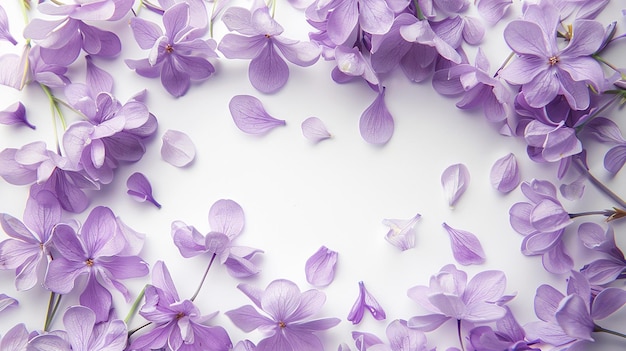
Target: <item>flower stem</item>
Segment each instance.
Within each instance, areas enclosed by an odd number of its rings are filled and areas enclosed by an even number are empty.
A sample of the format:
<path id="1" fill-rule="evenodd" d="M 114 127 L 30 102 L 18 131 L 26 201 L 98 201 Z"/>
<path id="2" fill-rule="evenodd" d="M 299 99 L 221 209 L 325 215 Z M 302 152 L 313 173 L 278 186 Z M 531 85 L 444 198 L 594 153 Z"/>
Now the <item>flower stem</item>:
<path id="1" fill-rule="evenodd" d="M 50 325 L 58 308 L 62 295 L 51 292 L 49 301 L 45 320 L 44 325 L 44 331 L 49 331 Z"/>
<path id="2" fill-rule="evenodd" d="M 64 131 L 67 127 L 66 122 L 57 100 L 56 100 L 49 87 L 45 85 L 40 83 L 40 86 L 48 98 L 50 104 L 51 112 L 53 120 L 53 125 L 54 133 L 56 141 L 57 152 L 59 155 L 61 154 L 59 138 L 55 116 L 58 115 Z"/>
<path id="3" fill-rule="evenodd" d="M 619 68 L 607 61 L 603 58 L 600 56 L 596 54 L 595 54 L 591 56 L 593 57 L 593 58 L 603 64 L 615 71 L 615 72 L 620 73 L 622 79 L 626 79 L 626 74 L 622 73 L 619 69 Z"/>
<path id="4" fill-rule="evenodd" d="M 609 210 L 602 210 L 598 211 L 591 211 L 576 213 L 569 213 L 569 217 L 572 219 L 585 216 L 598 215 L 609 217 L 615 214 L 615 211 Z"/>
<path id="5" fill-rule="evenodd" d="M 598 325 L 596 325 L 595 324 L 593 332 L 602 332 L 613 335 L 618 336 L 624 338 L 626 338 L 626 334 L 611 330 L 604 328 Z"/>
<path id="6" fill-rule="evenodd" d="M 130 320 L 135 314 L 138 308 L 140 302 L 143 298 L 145 294 L 145 286 L 144 286 L 135 300 L 132 305 L 127 315 L 124 320 L 124 321 L 128 326 L 128 324 Z"/>
<path id="7" fill-rule="evenodd" d="M 461 348 L 462 351 L 465 351 L 463 340 L 462 338 L 461 325 L 462 320 L 458 319 L 457 322 L 457 330 L 458 338 Z"/>
<path id="8" fill-rule="evenodd" d="M 128 337 L 132 336 L 134 333 L 152 324 L 152 322 L 148 322 L 138 327 L 128 331 Z"/>
<path id="9" fill-rule="evenodd" d="M 211 258 L 209 263 L 206 269 L 199 285 L 197 289 L 193 295 L 190 299 L 190 301 L 194 301 L 198 295 L 205 281 L 209 271 L 216 257 L 216 254 L 214 253 Z"/>
<path id="10" fill-rule="evenodd" d="M 507 57 L 500 67 L 498 68 L 493 77 L 496 78 L 499 74 L 500 71 L 512 60 L 515 55 L 515 52 L 512 51 Z"/>
<path id="11" fill-rule="evenodd" d="M 587 167 L 583 164 L 581 160 L 576 158 L 573 163 L 584 173 L 594 186 L 595 186 L 613 200 L 617 202 L 620 207 L 626 208 L 626 202 L 622 199 L 605 185 L 592 175 Z"/>

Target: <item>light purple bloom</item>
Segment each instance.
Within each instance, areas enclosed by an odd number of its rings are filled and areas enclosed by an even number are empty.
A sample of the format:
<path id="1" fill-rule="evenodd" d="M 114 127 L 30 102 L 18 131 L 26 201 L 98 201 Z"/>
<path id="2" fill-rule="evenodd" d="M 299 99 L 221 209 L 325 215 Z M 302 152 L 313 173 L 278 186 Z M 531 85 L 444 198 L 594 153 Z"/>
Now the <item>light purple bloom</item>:
<path id="1" fill-rule="evenodd" d="M 2 6 L 0 6 L 0 40 L 6 40 L 16 46 L 17 42 L 11 34 L 10 32 L 8 18 L 6 12 Z"/>
<path id="2" fill-rule="evenodd" d="M 377 96 L 372 103 L 361 115 L 359 122 L 360 133 L 363 139 L 367 142 L 380 145 L 385 144 L 391 139 L 394 131 L 394 120 L 386 105 L 384 98 L 385 94 L 385 88 L 379 89 L 379 91 Z"/>
<path id="3" fill-rule="evenodd" d="M 272 129 L 286 124 L 285 120 L 280 120 L 273 117 L 266 112 L 260 100 L 250 95 L 237 95 L 232 98 L 229 103 L 229 108 L 232 117 L 237 127 L 244 132 L 250 134 L 264 134 L 268 132 Z"/>
<path id="4" fill-rule="evenodd" d="M 277 350 L 288 351 L 322 351 L 323 347 L 321 342 L 315 333 L 331 328 L 341 321 L 337 318 L 326 318 L 314 320 L 307 320 L 321 309 L 325 301 L 325 294 L 314 289 L 303 292 L 291 281 L 280 279 L 271 282 L 264 291 L 246 284 L 239 284 L 238 288 L 248 296 L 258 308 L 264 311 L 268 316 L 262 315 L 250 304 L 225 313 L 235 325 L 244 331 L 249 333 L 257 328 L 268 335 L 257 344 L 256 351 L 273 351 Z"/>
<path id="5" fill-rule="evenodd" d="M 525 13 L 525 19 L 513 21 L 505 28 L 504 36 L 507 43 L 518 56 L 498 73 L 510 83 L 522 86 L 521 90 L 527 102 L 534 107 L 543 107 L 560 94 L 564 95 L 571 107 L 580 110 L 588 108 L 590 99 L 587 83 L 599 92 L 604 80 L 604 75 L 599 63 L 590 56 L 603 44 L 604 28 L 600 23 L 588 20 L 576 20 L 573 25 L 573 35 L 566 48 L 559 50 L 556 40 L 556 33 L 559 22 L 559 13 L 556 8 L 548 4 L 528 6 Z"/>
<path id="6" fill-rule="evenodd" d="M 597 259 L 587 264 L 581 269 L 581 273 L 588 279 L 591 284 L 598 285 L 602 285 L 610 283 L 617 279 L 622 279 L 626 278 L 626 260 L 622 251 L 616 244 L 615 240 L 613 227 L 609 226 L 606 232 L 599 224 L 587 222 L 581 224 L 578 229 L 578 236 L 581 241 L 587 248 L 607 254 L 607 257 Z"/>
<path id="7" fill-rule="evenodd" d="M 46 273 L 44 285 L 49 289 L 57 293 L 66 294 L 73 290 L 77 279 L 86 274 L 87 282 L 80 296 L 81 305 L 91 308 L 96 314 L 97 322 L 107 320 L 112 302 L 111 290 L 118 290 L 130 302 L 130 293 L 120 280 L 148 275 L 148 265 L 137 255 L 138 250 L 132 247 L 118 221 L 111 210 L 105 207 L 96 207 L 90 212 L 79 233 L 71 226 L 66 224 L 60 224 L 55 227 L 52 241 L 58 253 L 50 263 Z"/>
<path id="8" fill-rule="evenodd" d="M 439 36 L 433 29 L 429 21 L 423 20 L 421 21 L 414 17 L 410 22 L 400 28 L 400 33 L 406 41 L 434 47 L 442 57 L 457 64 L 462 61 L 461 55 L 456 51 L 455 47 Z"/>
<path id="9" fill-rule="evenodd" d="M 158 208 L 161 208 L 161 206 L 154 198 L 152 194 L 152 189 L 151 185 L 148 180 L 143 174 L 139 172 L 134 172 L 127 180 L 127 193 L 134 199 L 140 202 L 148 201 L 154 205 Z"/>
<path id="10" fill-rule="evenodd" d="M 312 256 L 307 259 L 305 266 L 305 271 L 307 282 L 314 286 L 319 287 L 328 286 L 334 279 L 338 254 L 336 251 L 331 250 L 324 246 L 321 246 Z"/>
<path id="11" fill-rule="evenodd" d="M 453 207 L 464 193 L 469 185 L 470 179 L 469 171 L 465 165 L 461 163 L 457 164 L 454 164 L 448 167 L 442 172 L 441 179 L 441 183 L 448 203 L 450 207 Z"/>
<path id="12" fill-rule="evenodd" d="M 193 142 L 188 135 L 182 132 L 174 130 L 167 130 L 162 137 L 161 158 L 167 162 L 177 167 L 184 167 L 190 164 L 195 158 L 196 150 Z"/>
<path id="13" fill-rule="evenodd" d="M 484 271 L 477 274 L 467 283 L 467 273 L 456 269 L 455 265 L 445 265 L 437 275 L 431 277 L 429 286 L 416 286 L 408 289 L 408 296 L 432 314 L 412 317 L 408 322 L 408 327 L 426 331 L 431 331 L 436 329 L 448 320 L 453 319 L 471 322 L 488 322 L 498 320 L 506 314 L 506 309 L 498 304 L 503 296 L 506 285 L 506 278 L 503 272 L 494 270 Z"/>
<path id="14" fill-rule="evenodd" d="M 166 266 L 162 261 L 156 261 L 152 271 L 152 284 L 147 286 L 145 290 L 145 304 L 141 307 L 139 314 L 154 325 L 153 329 L 131 341 L 128 350 L 142 350 L 167 349 L 172 351 L 185 350 L 231 351 L 232 343 L 226 331 L 222 327 L 205 325 L 206 321 L 214 317 L 216 313 L 203 316 L 198 308 L 189 299 L 181 300 Z"/>
<path id="15" fill-rule="evenodd" d="M 192 80 L 203 80 L 208 78 L 216 71 L 209 59 L 217 57 L 215 51 L 216 43 L 213 39 L 204 40 L 200 38 L 202 33 L 190 24 L 190 5 L 182 1 L 166 10 L 163 16 L 163 21 L 165 29 L 165 34 L 158 25 L 137 17 L 131 18 L 131 25 L 135 39 L 141 48 L 151 50 L 147 59 L 125 61 L 128 66 L 142 76 L 152 78 L 160 76 L 162 84 L 171 95 L 179 97 L 185 94 L 188 90 Z"/>
<path id="16" fill-rule="evenodd" d="M 415 247 L 415 226 L 417 222 L 421 217 L 421 214 L 417 214 L 413 217 L 405 220 L 399 219 L 384 219 L 382 223 L 390 228 L 385 237 L 388 242 L 397 247 L 402 251 Z"/>
<path id="17" fill-rule="evenodd" d="M 503 193 L 508 193 L 515 189 L 520 184 L 520 177 L 519 170 L 516 158 L 512 152 L 499 159 L 493 164 L 490 173 L 490 180 L 493 187 L 497 190 Z"/>
<path id="18" fill-rule="evenodd" d="M 470 343 L 475 350 L 486 351 L 500 351 L 504 350 L 511 351 L 534 350 L 541 350 L 530 346 L 535 342 L 526 340 L 526 333 L 516 320 L 509 308 L 505 306 L 507 312 L 503 318 L 496 321 L 495 330 L 488 326 L 479 326 L 472 329 L 469 333 Z"/>
<path id="19" fill-rule="evenodd" d="M 89 308 L 82 306 L 73 306 L 68 308 L 63 317 L 63 322 L 66 329 L 68 340 L 71 345 L 71 351 L 107 351 L 124 350 L 127 344 L 128 332 L 126 325 L 122 320 L 116 319 L 110 320 L 103 323 L 96 323 L 96 314 Z"/>
<path id="20" fill-rule="evenodd" d="M 251 59 L 248 72 L 251 84 L 258 90 L 264 93 L 274 93 L 283 87 L 288 80 L 289 72 L 285 59 L 292 63 L 302 67 L 310 66 L 318 60 L 320 53 L 320 48 L 313 42 L 303 42 L 282 37 L 283 28 L 272 17 L 267 6 L 261 6 L 252 11 L 238 7 L 228 8 L 222 16 L 222 20 L 230 31 L 237 31 L 242 35 L 229 33 L 224 36 L 219 44 L 218 48 L 227 58 L 242 59 Z"/>
<path id="21" fill-rule="evenodd" d="M 319 118 L 315 117 L 309 117 L 302 122 L 301 127 L 303 135 L 308 139 L 315 143 L 319 142 L 326 139 L 331 138 L 332 135 L 329 133 L 324 124 Z"/>
<path id="22" fill-rule="evenodd" d="M 1 312 L 7 308 L 18 305 L 18 301 L 15 299 L 6 295 L 7 294 L 0 294 L 0 312 Z"/>
<path id="23" fill-rule="evenodd" d="M 7 125 L 23 125 L 27 126 L 32 129 L 36 129 L 34 125 L 30 124 L 26 118 L 26 113 L 24 105 L 20 102 L 17 102 L 8 107 L 0 112 L 0 123 Z"/>
<path id="24" fill-rule="evenodd" d="M 51 88 L 64 86 L 65 84 L 69 83 L 69 79 L 64 75 L 67 71 L 67 67 L 56 64 L 50 64 L 43 61 L 41 57 L 41 48 L 38 44 L 32 47 L 25 45 L 21 55 L 7 54 L 0 56 L 0 84 L 11 87 L 17 90 L 22 90 L 26 84 L 35 82 L 43 84 Z"/>
<path id="25" fill-rule="evenodd" d="M 443 222 L 443 226 L 449 234 L 453 255 L 456 261 L 460 264 L 464 265 L 479 264 L 484 263 L 485 259 L 485 254 L 481 244 L 477 237 L 472 233 L 466 231 L 453 228 Z"/>
<path id="26" fill-rule="evenodd" d="M 353 305 L 347 318 L 353 324 L 359 324 L 364 316 L 366 308 L 376 320 L 383 320 L 386 318 L 386 314 L 384 310 L 380 305 L 377 300 L 373 297 L 365 287 L 363 281 L 359 281 L 359 294 L 356 301 Z"/>

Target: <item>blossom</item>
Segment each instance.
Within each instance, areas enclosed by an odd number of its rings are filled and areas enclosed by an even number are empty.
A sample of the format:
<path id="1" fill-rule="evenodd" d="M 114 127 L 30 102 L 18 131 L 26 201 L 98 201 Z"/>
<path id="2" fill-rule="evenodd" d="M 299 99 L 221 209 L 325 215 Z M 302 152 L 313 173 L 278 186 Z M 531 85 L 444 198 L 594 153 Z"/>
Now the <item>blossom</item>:
<path id="1" fill-rule="evenodd" d="M 389 227 L 389 230 L 386 235 L 385 238 L 388 242 L 397 247 L 402 251 L 415 247 L 415 226 L 417 222 L 421 217 L 420 213 L 415 215 L 415 216 L 406 220 L 396 219 L 387 219 L 383 220 L 383 224 Z"/>
<path id="2" fill-rule="evenodd" d="M 359 324 L 363 318 L 365 310 L 369 310 L 373 317 L 377 320 L 383 320 L 386 318 L 386 314 L 384 310 L 380 305 L 377 300 L 373 297 L 365 287 L 363 281 L 359 281 L 359 294 L 354 304 L 351 309 L 347 319 L 354 324 Z"/>
<path id="3" fill-rule="evenodd" d="M 471 322 L 488 322 L 498 320 L 506 314 L 506 310 L 497 303 L 503 296 L 506 285 L 506 278 L 503 272 L 495 270 L 484 271 L 477 274 L 468 282 L 466 273 L 457 269 L 454 265 L 445 265 L 439 273 L 431 277 L 429 286 L 414 286 L 408 290 L 408 296 L 432 314 L 412 317 L 408 322 L 408 327 L 426 331 L 431 331 L 436 329 L 448 320 L 453 319 Z"/>
<path id="4" fill-rule="evenodd" d="M 131 341 L 128 350 L 148 350 L 166 348 L 174 351 L 181 350 L 192 350 L 225 351 L 230 350 L 232 343 L 227 333 L 222 327 L 203 324 L 216 314 L 204 316 L 191 300 L 181 300 L 176 289 L 168 269 L 162 261 L 157 261 L 152 270 L 152 284 L 147 286 L 145 290 L 145 303 L 138 313 L 153 324 L 155 328 Z"/>
<path id="5" fill-rule="evenodd" d="M 111 210 L 105 207 L 96 207 L 90 212 L 79 233 L 71 226 L 67 224 L 60 224 L 55 227 L 52 241 L 58 253 L 50 263 L 46 273 L 44 285 L 49 289 L 57 293 L 66 294 L 73 290 L 79 277 L 86 275 L 87 282 L 80 296 L 81 304 L 92 309 L 96 314 L 97 321 L 107 320 L 112 301 L 111 291 L 115 289 L 121 292 L 126 299 L 130 301 L 130 293 L 119 280 L 144 276 L 149 273 L 147 264 L 137 255 L 141 247 L 135 246 L 128 241 L 124 232 L 126 228 L 121 226 Z"/>
<path id="6" fill-rule="evenodd" d="M 336 266 L 338 255 L 336 251 L 331 250 L 324 246 L 321 246 L 312 256 L 307 259 L 305 266 L 305 272 L 307 281 L 312 285 L 318 287 L 328 286 L 334 279 Z"/>
<path id="7" fill-rule="evenodd" d="M 251 59 L 248 71 L 249 79 L 254 88 L 264 93 L 273 93 L 279 90 L 286 84 L 289 74 L 288 67 L 284 59 L 299 66 L 306 67 L 312 65 L 319 59 L 320 49 L 316 44 L 309 42 L 302 42 L 282 37 L 283 28 L 272 17 L 267 6 L 261 6 L 252 11 L 238 7 L 232 7 L 226 10 L 221 19 L 230 31 L 237 31 L 243 35 L 227 33 L 220 42 L 218 48 L 227 58 L 242 59 Z"/>
<path id="8" fill-rule="evenodd" d="M 263 310 L 268 316 L 262 315 L 252 305 L 246 305 L 225 313 L 237 327 L 247 332 L 259 329 L 268 335 L 256 345 L 256 351 L 272 351 L 276 350 L 293 351 L 322 351 L 323 347 L 315 332 L 328 329 L 336 325 L 341 321 L 337 318 L 326 318 L 314 320 L 307 320 L 320 310 L 325 301 L 325 294 L 314 289 L 303 292 L 293 282 L 282 279 L 271 281 L 264 291 L 247 284 L 239 284 L 238 288 L 251 299 L 258 308 Z"/>
<path id="9" fill-rule="evenodd" d="M 527 6 L 524 20 L 511 21 L 504 30 L 505 41 L 518 56 L 498 73 L 510 83 L 522 86 L 521 90 L 527 102 L 533 107 L 543 107 L 560 94 L 564 95 L 571 107 L 580 110 L 589 107 L 589 95 L 587 83 L 599 92 L 605 78 L 599 63 L 590 57 L 602 44 L 604 36 L 604 29 L 600 23 L 589 20 L 576 20 L 573 25 L 573 32 L 567 47 L 561 50 L 557 47 L 556 36 L 559 14 L 556 8 L 548 4 Z"/>
<path id="10" fill-rule="evenodd" d="M 131 26 L 135 38 L 141 49 L 151 49 L 148 59 L 125 61 L 129 68 L 134 69 L 139 75 L 150 78 L 156 77 L 160 75 L 162 84 L 171 95 L 179 97 L 185 94 L 189 89 L 191 80 L 203 80 L 208 78 L 216 71 L 209 59 L 217 57 L 215 50 L 215 41 L 211 39 L 206 40 L 200 39 L 201 31 L 190 25 L 190 6 L 183 1 L 169 8 L 163 15 L 164 33 L 158 25 L 137 17 L 131 18 Z"/>

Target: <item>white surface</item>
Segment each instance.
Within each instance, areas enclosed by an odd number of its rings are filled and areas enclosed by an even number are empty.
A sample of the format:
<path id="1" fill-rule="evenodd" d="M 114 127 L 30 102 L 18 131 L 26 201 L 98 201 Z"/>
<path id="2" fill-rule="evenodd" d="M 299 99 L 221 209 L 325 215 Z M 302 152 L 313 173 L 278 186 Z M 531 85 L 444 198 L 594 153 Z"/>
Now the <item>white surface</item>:
<path id="1" fill-rule="evenodd" d="M 297 283 L 303 291 L 310 288 L 304 277 L 304 261 L 322 245 L 340 252 L 336 280 L 324 290 L 328 299 L 319 317 L 341 317 L 342 323 L 322 336 L 327 350 L 335 350 L 340 342 L 352 343 L 350 330 L 372 331 L 385 341 L 384 327 L 395 318 L 407 319 L 425 312 L 405 295 L 409 287 L 428 284 L 429 277 L 453 260 L 449 240 L 442 223 L 477 234 L 488 256 L 485 265 L 462 267 L 471 276 L 485 269 L 501 269 L 508 275 L 507 293 L 517 293 L 517 298 L 509 304 L 522 325 L 535 319 L 532 303 L 536 287 L 547 282 L 563 290 L 565 277 L 546 273 L 539 257 L 524 257 L 519 250 L 522 237 L 511 229 L 507 212 L 513 203 L 525 200 L 518 189 L 505 197 L 490 187 L 489 172 L 494 161 L 512 151 L 518 157 L 523 181 L 538 178 L 554 180 L 555 165 L 538 165 L 528 160 L 522 140 L 500 136 L 479 113 L 469 113 L 456 109 L 454 100 L 436 95 L 429 83 L 411 84 L 399 71 L 383 80 L 387 88 L 386 101 L 397 125 L 390 143 L 380 148 L 363 142 L 358 131 L 358 117 L 376 96 L 364 83 L 337 85 L 330 78 L 331 63 L 321 61 L 309 69 L 290 65 L 290 78 L 286 86 L 273 96 L 259 93 L 247 82 L 247 61 L 218 60 L 216 76 L 192 86 L 188 94 L 176 100 L 166 93 L 158 79 L 142 78 L 124 66 L 122 58 L 144 58 L 148 53 L 138 48 L 123 20 L 113 27 L 120 29 L 124 47 L 120 59 L 93 61 L 115 75 L 114 95 L 123 102 L 142 88 L 149 89 L 148 108 L 158 117 L 159 129 L 141 162 L 120 166 L 114 181 L 92 196 L 92 206 L 107 205 L 129 226 L 148 235 L 142 255 L 149 264 L 165 259 L 182 298 L 192 296 L 210 257 L 181 258 L 170 236 L 170 222 L 179 219 L 205 233 L 209 231 L 207 216 L 210 205 L 222 198 L 233 199 L 243 207 L 247 219 L 244 231 L 234 243 L 265 250 L 259 261 L 263 271 L 253 279 L 233 280 L 222 266 L 214 265 L 197 301 L 203 313 L 223 312 L 251 302 L 234 287 L 242 281 L 263 287 L 276 278 L 287 278 Z M 38 86 L 19 92 L 0 86 L 0 109 L 19 99 L 26 105 L 29 120 L 37 126 L 37 131 L 0 125 L 0 148 L 18 148 L 30 141 L 45 140 L 51 150 L 55 146 L 47 100 Z M 5 311 L 0 321 L 0 335 L 18 322 L 25 322 L 29 329 L 42 328 L 48 294 L 41 289 L 15 292 L 12 271 L 0 271 L 0 291 L 19 299 L 21 307 Z M 228 111 L 228 100 L 237 93 L 257 96 L 270 114 L 288 123 L 261 137 L 246 135 L 236 128 Z M 188 168 L 178 169 L 160 159 L 161 136 L 168 128 L 186 132 L 197 145 L 196 161 Z M 384 240 L 387 228 L 380 223 L 385 218 L 409 218 L 420 212 L 415 248 L 402 253 Z M 466 163 L 472 177 L 469 188 L 453 209 L 448 207 L 438 178 L 449 164 Z M 377 322 L 367 312 L 362 325 L 354 326 L 344 319 L 357 296 L 360 279 L 386 310 L 387 321 Z M 125 180 L 136 171 L 143 172 L 152 183 L 155 198 L 164 206 L 159 210 L 148 203 L 137 203 L 126 194 Z M 0 211 L 21 218 L 28 189 L 0 182 Z M 302 14 L 280 3 L 276 16 L 288 37 L 304 39 L 310 29 L 303 26 Z M 299 124 L 310 115 L 322 119 L 334 137 L 314 145 L 302 136 Z M 497 26 L 492 30 L 484 46 L 494 70 L 508 55 Z M 458 345 L 455 327 L 451 323 L 428 335 L 430 345 L 441 350 Z M 568 209 L 603 209 L 612 204 L 588 185 L 585 203 L 564 202 Z M 246 337 L 258 342 L 258 335 L 241 333 L 222 313 L 212 323 L 224 325 L 234 342 Z M 150 279 L 125 281 L 135 295 Z M 123 318 L 130 306 L 114 293 L 119 316 Z M 72 73 L 74 81 L 84 81 L 82 62 Z M 20 17 L 10 15 L 13 34 L 19 33 Z M 598 174 L 605 178 L 599 157 L 591 162 Z M 76 295 L 63 300 L 61 309 L 77 301 Z M 624 189 L 623 180 L 608 180 L 617 189 Z M 143 324 L 141 317 L 133 318 L 130 328 Z M 12 1 L 5 5 L 8 12 L 16 10 Z M 71 121 L 77 118 L 65 108 L 66 117 Z M 59 317 L 52 327 L 62 328 Z M 147 10 L 140 15 L 155 19 Z M 3 44 L 0 49 L 19 51 Z M 570 231 L 568 240 L 574 239 L 575 231 Z M 74 218 L 84 219 L 88 211 Z"/>

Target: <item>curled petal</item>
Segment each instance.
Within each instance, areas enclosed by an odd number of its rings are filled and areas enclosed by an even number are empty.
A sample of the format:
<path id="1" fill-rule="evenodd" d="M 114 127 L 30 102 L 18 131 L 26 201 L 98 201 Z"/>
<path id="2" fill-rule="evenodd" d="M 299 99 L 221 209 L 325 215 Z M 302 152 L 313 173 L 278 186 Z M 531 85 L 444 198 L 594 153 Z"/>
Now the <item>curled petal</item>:
<path id="1" fill-rule="evenodd" d="M 0 312 L 9 307 L 18 305 L 18 301 L 15 299 L 4 294 L 0 294 Z"/>
<path id="2" fill-rule="evenodd" d="M 0 111 L 0 123 L 8 125 L 21 124 L 25 125 L 32 129 L 35 129 L 35 126 L 29 123 L 26 118 L 26 113 L 24 105 L 20 102 L 16 102 L 2 111 Z"/>
<path id="3" fill-rule="evenodd" d="M 492 186 L 497 190 L 504 193 L 508 193 L 516 188 L 520 182 L 520 176 L 517 161 L 514 155 L 511 153 L 497 160 L 491 168 L 490 178 Z"/>
<path id="4" fill-rule="evenodd" d="M 415 216 L 407 220 L 393 219 L 384 219 L 382 223 L 390 228 L 385 237 L 388 242 L 397 247 L 402 251 L 415 247 L 415 231 L 414 226 L 421 217 L 420 213 L 415 215 Z"/>
<path id="5" fill-rule="evenodd" d="M 161 149 L 161 157 L 167 162 L 177 167 L 183 167 L 188 165 L 194 160 L 196 151 L 194 144 L 187 134 L 174 130 L 167 130 L 164 134 L 162 138 L 163 143 Z"/>
<path id="6" fill-rule="evenodd" d="M 509 6 L 512 4 L 512 0 L 478 0 L 476 4 L 478 12 L 489 24 L 493 25 L 500 21 L 504 15 Z"/>
<path id="7" fill-rule="evenodd" d="M 463 164 L 454 164 L 445 169 L 441 177 L 441 181 L 449 206 L 454 206 L 458 200 L 468 187 L 470 179 L 470 175 L 467 167 Z"/>
<path id="8" fill-rule="evenodd" d="M 303 135 L 308 139 L 315 143 L 332 137 L 326 128 L 323 122 L 319 118 L 315 117 L 310 117 L 302 122 L 301 126 Z"/>
<path id="9" fill-rule="evenodd" d="M 454 258 L 458 263 L 463 265 L 480 264 L 485 261 L 485 254 L 480 242 L 476 236 L 469 232 L 452 228 L 443 222 L 443 226 L 449 234 Z"/>
<path id="10" fill-rule="evenodd" d="M 392 116 L 386 106 L 384 99 L 384 88 L 381 91 L 373 102 L 362 114 L 359 123 L 361 135 L 365 141 L 374 144 L 384 144 L 388 142 L 393 135 L 394 127 L 394 121 Z"/>
<path id="11" fill-rule="evenodd" d="M 140 202 L 148 201 L 155 205 L 157 208 L 161 208 L 161 206 L 154 198 L 152 194 L 152 188 L 150 183 L 146 177 L 141 172 L 136 172 L 131 175 L 127 180 L 127 193 L 136 200 Z"/>
<path id="12" fill-rule="evenodd" d="M 384 320 L 386 317 L 386 313 L 374 297 L 369 293 L 365 287 L 363 282 L 361 280 L 359 283 L 359 295 L 350 312 L 347 318 L 350 321 L 354 324 L 359 324 L 363 317 L 365 309 L 369 310 L 373 317 L 377 320 Z"/>
<path id="13" fill-rule="evenodd" d="M 312 286 L 321 287 L 329 285 L 333 281 L 335 274 L 335 270 L 338 254 L 336 251 L 331 250 L 324 246 L 323 246 L 307 260 L 305 266 L 306 279 Z"/>
<path id="14" fill-rule="evenodd" d="M 263 134 L 276 127 L 286 125 L 286 121 L 277 119 L 269 115 L 264 109 L 260 100 L 252 96 L 246 95 L 237 95 L 232 98 L 229 104 L 231 115 L 237 127 L 244 132 L 250 134 Z"/>

